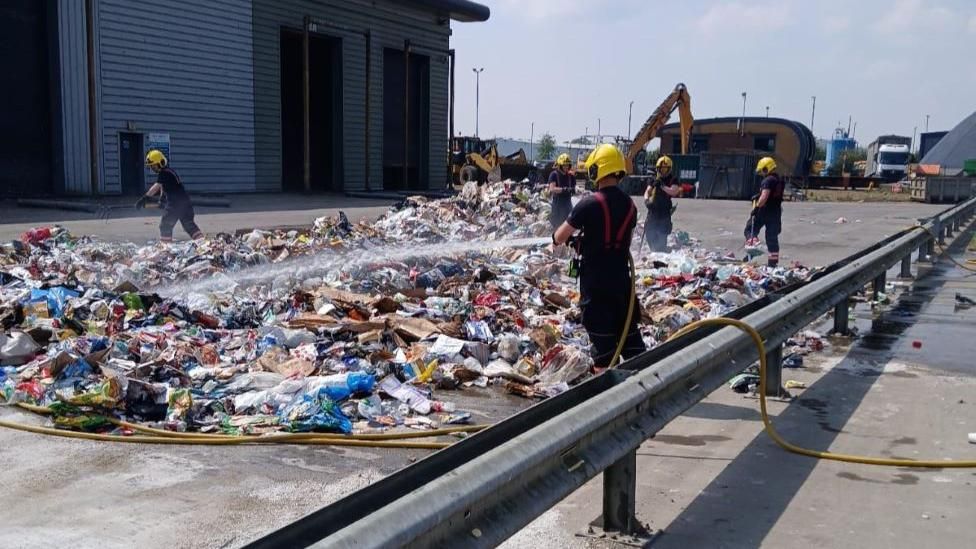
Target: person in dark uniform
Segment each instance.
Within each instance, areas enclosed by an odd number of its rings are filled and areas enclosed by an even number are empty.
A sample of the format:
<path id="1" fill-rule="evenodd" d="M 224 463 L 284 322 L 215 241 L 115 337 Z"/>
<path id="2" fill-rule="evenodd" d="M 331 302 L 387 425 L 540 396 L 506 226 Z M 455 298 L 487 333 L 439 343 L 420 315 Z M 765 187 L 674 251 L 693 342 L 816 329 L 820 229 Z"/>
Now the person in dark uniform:
<path id="1" fill-rule="evenodd" d="M 655 179 L 647 188 L 644 194 L 645 204 L 648 210 L 644 228 L 645 236 L 651 250 L 657 252 L 667 252 L 667 238 L 673 227 L 671 218 L 673 207 L 672 198 L 680 194 L 680 189 L 672 174 L 673 162 L 668 156 L 661 156 L 656 163 L 657 175 Z"/>
<path id="2" fill-rule="evenodd" d="M 579 267 L 582 321 L 591 342 L 591 352 L 596 368 L 609 367 L 622 333 L 627 332 L 621 356 L 628 359 L 647 350 L 637 327 L 641 311 L 635 295 L 630 325 L 625 325 L 631 294 L 630 245 L 637 218 L 637 209 L 631 198 L 616 186 L 626 174 L 625 160 L 622 153 L 612 145 L 603 143 L 592 152 L 586 162 L 587 175 L 598 187 L 596 191 L 580 200 L 572 210 L 567 220 L 554 231 L 553 244 L 560 245 L 569 242 L 576 231 L 583 231 L 577 242 L 583 258 Z"/>
<path id="3" fill-rule="evenodd" d="M 756 172 L 763 177 L 760 187 L 760 193 L 751 213 L 750 220 L 745 229 L 744 233 L 747 240 L 747 246 L 757 244 L 759 231 L 765 227 L 765 238 L 768 251 L 768 267 L 778 267 L 780 252 L 779 236 L 782 229 L 782 206 L 785 187 L 785 182 L 777 175 L 775 160 L 771 157 L 763 157 L 757 164 Z"/>
<path id="4" fill-rule="evenodd" d="M 136 204 L 137 209 L 143 208 L 150 198 L 161 195 L 160 204 L 164 212 L 159 225 L 160 233 L 160 241 L 165 242 L 171 242 L 175 225 L 178 220 L 187 234 L 194 239 L 203 238 L 203 233 L 193 220 L 195 215 L 190 198 L 177 173 L 169 167 L 166 156 L 159 150 L 153 149 L 148 152 L 146 159 L 146 164 L 157 176 L 157 180 Z"/>
<path id="5" fill-rule="evenodd" d="M 548 188 L 552 198 L 550 220 L 553 229 L 558 228 L 566 219 L 572 209 L 571 197 L 575 193 L 576 183 L 575 174 L 570 171 L 572 164 L 569 154 L 563 153 L 558 157 L 553 170 L 548 179 Z"/>

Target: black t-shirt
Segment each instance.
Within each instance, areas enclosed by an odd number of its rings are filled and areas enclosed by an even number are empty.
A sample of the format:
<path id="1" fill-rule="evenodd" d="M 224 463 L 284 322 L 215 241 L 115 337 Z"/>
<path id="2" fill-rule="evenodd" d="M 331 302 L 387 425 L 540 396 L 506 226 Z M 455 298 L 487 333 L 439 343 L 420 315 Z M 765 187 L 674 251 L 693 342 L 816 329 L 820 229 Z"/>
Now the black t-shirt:
<path id="1" fill-rule="evenodd" d="M 671 196 L 661 187 L 674 185 L 675 183 L 672 173 L 665 176 L 658 176 L 652 184 L 654 186 L 650 203 L 647 209 L 656 217 L 669 217 L 673 206 Z"/>
<path id="2" fill-rule="evenodd" d="M 768 175 L 761 183 L 760 190 L 770 190 L 769 195 L 763 209 L 772 210 L 780 210 L 782 207 L 783 198 L 785 190 L 785 183 L 779 178 L 777 174 L 773 173 Z"/>
<path id="3" fill-rule="evenodd" d="M 563 189 L 569 189 L 568 193 L 565 191 L 553 194 L 552 199 L 553 203 L 559 202 L 570 203 L 571 197 L 574 193 L 576 184 L 575 175 L 570 173 L 562 173 L 558 170 L 553 170 L 548 179 L 549 184 L 555 183 L 558 188 Z"/>
<path id="4" fill-rule="evenodd" d="M 573 227 L 583 232 L 581 251 L 583 258 L 583 265 L 581 271 L 581 288 L 586 289 L 617 289 L 627 291 L 629 276 L 629 269 L 627 265 L 628 252 L 636 222 L 636 210 L 632 198 L 615 186 L 599 190 L 581 199 L 573 209 L 566 222 Z M 607 249 L 607 235 L 604 208 L 596 197 L 596 193 L 603 194 L 610 214 L 610 249 Z"/>
<path id="5" fill-rule="evenodd" d="M 157 176 L 157 181 L 162 187 L 167 202 L 171 204 L 183 204 L 191 202 L 189 197 L 177 173 L 172 168 L 166 167 L 161 170 Z"/>

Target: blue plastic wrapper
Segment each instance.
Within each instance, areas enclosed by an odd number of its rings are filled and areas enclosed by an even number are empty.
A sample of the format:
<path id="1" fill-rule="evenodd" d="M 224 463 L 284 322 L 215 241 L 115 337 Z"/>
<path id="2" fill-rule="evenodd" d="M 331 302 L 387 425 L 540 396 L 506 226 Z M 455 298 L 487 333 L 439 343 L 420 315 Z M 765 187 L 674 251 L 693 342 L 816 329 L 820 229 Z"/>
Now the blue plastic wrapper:
<path id="1" fill-rule="evenodd" d="M 62 371 L 58 379 L 86 378 L 93 372 L 92 367 L 83 359 L 79 359 L 68 364 Z"/>
<path id="2" fill-rule="evenodd" d="M 336 403 L 326 398 L 305 394 L 301 398 L 284 409 L 281 415 L 283 422 L 289 425 L 289 429 L 294 432 L 326 431 L 347 434 L 351 433 L 352 429 L 351 421 L 344 415 Z"/>
<path id="3" fill-rule="evenodd" d="M 68 300 L 72 298 L 76 298 L 80 296 L 79 292 L 63 287 L 55 287 L 47 290 L 43 289 L 32 289 L 29 302 L 46 301 L 49 314 L 52 318 L 59 318 L 63 316 L 65 306 Z"/>

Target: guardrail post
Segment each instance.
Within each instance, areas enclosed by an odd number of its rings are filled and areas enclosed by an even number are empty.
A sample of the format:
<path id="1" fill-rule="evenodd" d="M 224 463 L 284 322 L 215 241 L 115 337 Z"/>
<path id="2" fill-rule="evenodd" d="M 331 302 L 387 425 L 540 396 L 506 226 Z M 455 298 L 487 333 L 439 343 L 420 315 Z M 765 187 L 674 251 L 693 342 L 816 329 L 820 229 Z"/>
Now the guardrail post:
<path id="1" fill-rule="evenodd" d="M 904 257 L 901 262 L 901 267 L 899 275 L 899 279 L 912 279 L 911 267 L 912 257 L 911 253 L 910 253 Z"/>
<path id="2" fill-rule="evenodd" d="M 875 301 L 878 299 L 880 293 L 883 293 L 886 285 L 886 272 L 882 272 L 873 280 L 872 287 L 872 300 Z"/>
<path id="3" fill-rule="evenodd" d="M 948 220 L 944 225 L 944 233 L 946 238 L 951 238 L 953 233 L 954 220 Z"/>
<path id="4" fill-rule="evenodd" d="M 935 231 L 934 231 L 938 238 L 937 239 L 939 245 L 944 245 L 945 241 L 945 235 L 944 226 L 940 219 L 940 222 L 935 225 Z"/>
<path id="5" fill-rule="evenodd" d="M 842 335 L 849 335 L 849 299 L 846 298 L 834 307 L 834 326 L 833 332 Z"/>
<path id="6" fill-rule="evenodd" d="M 608 532 L 617 532 L 627 535 L 638 532 L 641 526 L 636 517 L 636 448 L 605 470 L 603 474 L 603 531 Z"/>
<path id="7" fill-rule="evenodd" d="M 766 357 L 766 378 L 765 382 L 766 392 L 766 396 L 771 396 L 776 397 L 781 396 L 782 390 L 783 344 L 767 350 Z"/>

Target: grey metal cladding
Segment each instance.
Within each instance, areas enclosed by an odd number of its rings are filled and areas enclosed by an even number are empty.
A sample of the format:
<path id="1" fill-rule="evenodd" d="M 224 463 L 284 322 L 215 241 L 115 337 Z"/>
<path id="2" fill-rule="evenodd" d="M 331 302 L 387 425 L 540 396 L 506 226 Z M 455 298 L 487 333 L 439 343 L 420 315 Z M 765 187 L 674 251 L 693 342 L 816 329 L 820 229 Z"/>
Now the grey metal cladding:
<path id="1" fill-rule="evenodd" d="M 123 0 L 98 0 L 99 95 L 102 126 L 102 160 L 105 193 L 120 192 L 118 146 L 118 132 L 130 130 L 144 133 L 161 132 L 170 134 L 173 164 L 190 190 L 238 192 L 256 190 L 254 163 L 254 74 L 252 62 L 252 13 L 250 0 L 155 0 L 151 5 Z"/>
<path id="2" fill-rule="evenodd" d="M 449 22 L 431 12 L 387 1 L 275 0 L 253 0 L 254 99 L 255 103 L 254 124 L 256 177 L 258 190 L 279 190 L 281 185 L 281 137 L 280 133 L 279 34 L 282 27 L 300 30 L 306 15 L 320 22 L 318 33 L 341 38 L 343 97 L 343 190 L 361 190 L 365 188 L 366 154 L 369 154 L 369 186 L 371 190 L 382 189 L 383 165 L 383 48 L 403 49 L 405 41 L 409 39 L 416 53 L 430 56 L 430 146 L 428 154 L 431 187 L 440 187 L 444 181 L 447 148 L 448 100 L 448 54 L 450 31 Z M 370 93 L 370 144 L 365 148 L 365 140 L 366 42 L 365 33 L 371 32 Z"/>

